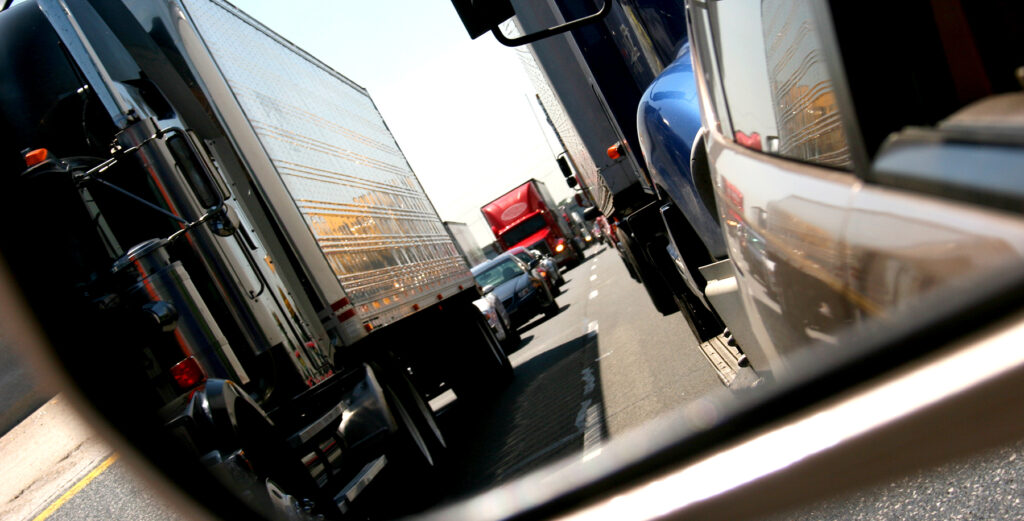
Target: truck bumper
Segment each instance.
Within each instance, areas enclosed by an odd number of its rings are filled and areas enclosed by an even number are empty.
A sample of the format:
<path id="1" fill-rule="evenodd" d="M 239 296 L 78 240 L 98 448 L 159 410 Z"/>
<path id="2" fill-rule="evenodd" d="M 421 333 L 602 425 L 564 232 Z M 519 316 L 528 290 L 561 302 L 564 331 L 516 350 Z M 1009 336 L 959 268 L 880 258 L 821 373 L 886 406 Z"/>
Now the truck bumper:
<path id="1" fill-rule="evenodd" d="M 397 431 L 397 424 L 385 402 L 383 392 L 372 370 L 365 365 L 320 385 L 334 388 L 312 389 L 313 396 L 300 396 L 285 406 L 291 418 L 307 416 L 307 422 L 296 425 L 293 421 L 277 423 L 237 385 L 228 380 L 210 380 L 177 403 L 178 411 L 172 412 L 174 404 L 164 408 L 168 427 L 207 460 L 219 460 L 241 451 L 260 480 L 269 478 L 290 494 L 313 500 L 320 505 L 333 503 L 343 513 L 386 465 L 385 453 L 392 434 Z M 325 394 L 331 396 L 334 405 L 323 409 Z"/>

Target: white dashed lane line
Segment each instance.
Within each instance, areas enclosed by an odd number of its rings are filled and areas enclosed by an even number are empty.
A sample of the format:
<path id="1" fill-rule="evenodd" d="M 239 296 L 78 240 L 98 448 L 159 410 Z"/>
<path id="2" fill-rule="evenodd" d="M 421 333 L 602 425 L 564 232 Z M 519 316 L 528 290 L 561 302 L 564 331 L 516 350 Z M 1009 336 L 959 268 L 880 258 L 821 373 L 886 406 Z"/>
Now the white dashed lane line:
<path id="1" fill-rule="evenodd" d="M 599 293 L 598 290 L 593 290 L 589 295 L 589 299 L 593 299 L 597 297 Z"/>
<path id="2" fill-rule="evenodd" d="M 597 275 L 595 274 L 594 274 L 590 276 L 590 281 L 593 281 L 597 279 Z"/>

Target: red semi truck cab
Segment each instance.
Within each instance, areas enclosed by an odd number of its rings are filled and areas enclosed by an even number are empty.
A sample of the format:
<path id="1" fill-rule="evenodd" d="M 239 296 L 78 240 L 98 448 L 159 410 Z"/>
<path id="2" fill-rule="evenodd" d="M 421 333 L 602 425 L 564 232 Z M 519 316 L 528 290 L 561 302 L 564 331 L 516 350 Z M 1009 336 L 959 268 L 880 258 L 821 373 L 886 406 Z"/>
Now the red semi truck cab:
<path id="1" fill-rule="evenodd" d="M 559 266 L 578 264 L 581 254 L 571 242 L 571 233 L 543 183 L 535 179 L 532 179 L 515 188 L 481 208 L 482 213 L 496 238 L 496 243 L 502 251 L 519 246 L 540 250 L 555 257 Z"/>

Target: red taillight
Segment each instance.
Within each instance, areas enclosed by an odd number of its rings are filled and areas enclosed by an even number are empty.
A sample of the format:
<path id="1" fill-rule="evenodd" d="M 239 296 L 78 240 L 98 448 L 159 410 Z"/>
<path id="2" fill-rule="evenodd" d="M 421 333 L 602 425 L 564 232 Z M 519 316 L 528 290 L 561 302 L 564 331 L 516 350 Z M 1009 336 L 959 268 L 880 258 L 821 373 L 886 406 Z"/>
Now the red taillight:
<path id="1" fill-rule="evenodd" d="M 736 142 L 742 146 L 758 151 L 762 151 L 762 147 L 761 136 L 756 132 L 751 133 L 749 135 L 741 131 L 735 131 L 734 135 Z"/>
<path id="2" fill-rule="evenodd" d="M 170 368 L 170 373 L 180 390 L 185 391 L 194 388 L 205 381 L 206 377 L 195 358 L 190 356 Z"/>
<path id="3" fill-rule="evenodd" d="M 31 167 L 43 162 L 47 159 L 48 155 L 48 150 L 44 148 L 40 148 L 28 152 L 24 154 L 24 159 L 27 166 Z"/>
<path id="4" fill-rule="evenodd" d="M 565 245 L 564 240 L 560 239 L 559 240 L 555 247 L 555 251 L 556 253 L 560 253 L 565 250 Z"/>

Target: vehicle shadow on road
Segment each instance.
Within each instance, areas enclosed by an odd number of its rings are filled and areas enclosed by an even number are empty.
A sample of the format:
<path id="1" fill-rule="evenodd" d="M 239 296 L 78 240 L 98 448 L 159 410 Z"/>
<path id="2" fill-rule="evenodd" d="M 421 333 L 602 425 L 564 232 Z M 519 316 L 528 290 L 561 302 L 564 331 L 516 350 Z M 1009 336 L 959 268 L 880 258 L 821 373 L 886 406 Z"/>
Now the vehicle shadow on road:
<path id="1" fill-rule="evenodd" d="M 603 245 L 594 250 L 593 247 L 589 253 L 585 253 L 584 258 L 584 262 L 588 261 L 601 254 L 608 249 L 606 245 Z"/>
<path id="2" fill-rule="evenodd" d="M 585 334 L 540 353 L 517 366 L 515 379 L 511 386 L 489 403 L 460 407 L 457 401 L 442 416 L 442 426 L 446 431 L 452 446 L 451 490 L 445 499 L 451 500 L 487 489 L 558 460 L 581 456 L 587 443 L 607 439 L 607 432 L 598 358 L 597 334 Z"/>
<path id="3" fill-rule="evenodd" d="M 521 334 L 521 339 L 520 343 L 512 348 L 509 352 L 509 354 L 516 352 L 527 346 L 535 337 L 535 335 L 522 336 Z"/>
<path id="4" fill-rule="evenodd" d="M 558 313 L 551 317 L 546 316 L 542 315 L 538 318 L 534 319 L 527 323 L 519 327 L 518 331 L 521 334 L 525 333 L 546 322 L 561 313 L 568 309 L 571 305 L 570 304 L 560 305 Z"/>

